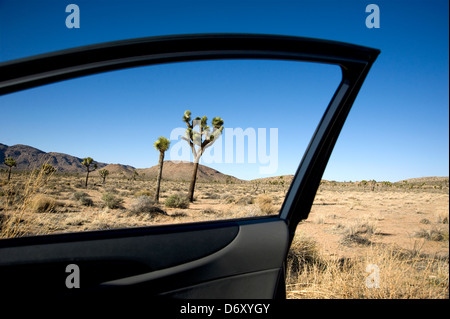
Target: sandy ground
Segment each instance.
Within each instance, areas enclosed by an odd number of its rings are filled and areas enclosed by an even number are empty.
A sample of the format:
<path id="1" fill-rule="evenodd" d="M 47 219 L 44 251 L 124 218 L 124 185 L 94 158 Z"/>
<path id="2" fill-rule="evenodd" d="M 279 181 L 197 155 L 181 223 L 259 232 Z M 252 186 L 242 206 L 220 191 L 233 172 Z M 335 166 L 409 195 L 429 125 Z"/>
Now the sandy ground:
<path id="1" fill-rule="evenodd" d="M 419 249 L 424 253 L 431 254 L 448 255 L 448 241 L 434 241 L 417 237 L 417 233 L 423 230 L 437 229 L 448 233 L 448 224 L 442 223 L 442 219 L 449 215 L 449 194 L 423 191 L 406 191 L 402 192 L 384 191 L 380 192 L 362 191 L 341 191 L 325 190 L 318 193 L 308 219 L 298 226 L 297 231 L 309 236 L 318 242 L 324 251 L 330 255 L 351 256 L 360 253 L 365 247 L 341 245 L 342 229 L 349 226 L 367 223 L 371 224 L 375 230 L 374 234 L 370 237 L 370 242 L 378 244 L 394 244 L 405 249 Z"/>

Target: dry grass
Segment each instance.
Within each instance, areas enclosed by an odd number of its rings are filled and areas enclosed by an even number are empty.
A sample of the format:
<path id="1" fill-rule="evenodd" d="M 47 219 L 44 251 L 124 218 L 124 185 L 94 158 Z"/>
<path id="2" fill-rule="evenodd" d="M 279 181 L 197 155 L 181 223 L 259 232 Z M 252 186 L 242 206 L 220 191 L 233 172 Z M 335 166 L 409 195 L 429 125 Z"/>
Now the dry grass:
<path id="1" fill-rule="evenodd" d="M 269 215 L 274 214 L 276 213 L 276 209 L 273 204 L 273 197 L 265 194 L 261 195 L 259 195 L 256 199 L 256 203 L 263 214 Z"/>
<path id="2" fill-rule="evenodd" d="M 47 195 L 41 194 L 37 194 L 31 199 L 30 206 L 31 211 L 37 213 L 51 212 L 55 212 L 58 206 L 61 206 L 61 204 L 51 197 Z"/>
<path id="3" fill-rule="evenodd" d="M 327 257 L 320 254 L 316 244 L 313 240 L 296 236 L 288 261 L 287 298 L 323 299 L 409 299 L 413 298 L 424 299 L 448 298 L 449 272 L 448 259 L 436 256 L 423 255 L 419 251 L 398 249 L 394 246 L 371 246 L 366 250 L 364 255 L 353 259 Z"/>
<path id="4" fill-rule="evenodd" d="M 8 213 L 2 215 L 0 238 L 7 238 L 21 236 L 29 232 L 30 226 L 36 218 L 35 214 L 26 214 L 30 209 L 34 212 L 42 212 L 54 210 L 58 204 L 55 200 L 44 195 L 46 190 L 45 186 L 51 176 L 46 175 L 42 170 L 38 172 L 34 171 L 25 175 L 21 179 L 12 180 L 8 183 L 4 183 L 1 189 L 2 197 L 0 203 L 2 210 Z"/>

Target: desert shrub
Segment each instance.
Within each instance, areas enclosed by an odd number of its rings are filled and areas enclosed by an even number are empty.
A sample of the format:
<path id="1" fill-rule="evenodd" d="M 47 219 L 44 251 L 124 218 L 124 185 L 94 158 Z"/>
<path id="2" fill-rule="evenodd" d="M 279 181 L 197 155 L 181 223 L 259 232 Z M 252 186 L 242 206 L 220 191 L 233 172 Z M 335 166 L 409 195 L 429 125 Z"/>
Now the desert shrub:
<path id="1" fill-rule="evenodd" d="M 314 265 L 322 268 L 324 267 L 324 263 L 320 255 L 318 245 L 316 241 L 310 238 L 302 236 L 298 237 L 297 235 L 294 239 L 291 245 L 287 258 L 288 271 L 288 275 L 291 276 L 303 269 L 310 267 Z"/>
<path id="2" fill-rule="evenodd" d="M 88 194 L 82 191 L 78 191 L 73 194 L 73 198 L 78 201 L 79 201 L 81 205 L 88 206 L 92 206 L 94 205 L 93 201 L 89 196 Z"/>
<path id="3" fill-rule="evenodd" d="M 187 217 L 188 215 L 186 213 L 182 212 L 176 212 L 174 213 L 169 216 L 174 217 L 176 218 L 177 217 Z"/>
<path id="4" fill-rule="evenodd" d="M 375 222 L 369 220 L 365 220 L 363 219 L 357 221 L 355 226 L 355 230 L 354 230 L 356 234 L 366 234 L 370 236 L 378 233 L 378 230 Z"/>
<path id="5" fill-rule="evenodd" d="M 185 209 L 189 207 L 189 199 L 185 196 L 187 195 L 177 194 L 173 194 L 166 199 L 165 204 L 166 207 L 174 208 L 178 208 Z"/>
<path id="6" fill-rule="evenodd" d="M 216 193 L 205 192 L 203 196 L 201 197 L 204 199 L 220 199 L 220 194 Z"/>
<path id="7" fill-rule="evenodd" d="M 447 211 L 445 212 L 443 212 L 436 214 L 437 218 L 437 223 L 442 224 L 449 224 L 449 212 Z"/>
<path id="8" fill-rule="evenodd" d="M 245 206 L 237 206 L 233 209 L 232 214 L 234 218 L 240 218 L 245 217 L 243 218 L 250 217 L 254 217 L 261 216 L 261 210 L 257 207 L 254 205 L 249 205 Z"/>
<path id="9" fill-rule="evenodd" d="M 115 196 L 114 194 L 108 192 L 103 195 L 102 198 L 103 201 L 105 206 L 111 209 L 119 208 L 123 202 L 123 199 Z"/>
<path id="10" fill-rule="evenodd" d="M 431 228 L 433 229 L 421 229 L 414 234 L 413 237 L 422 238 L 432 241 L 449 241 L 449 231 L 447 230 L 443 230 L 435 228 Z"/>
<path id="11" fill-rule="evenodd" d="M 347 225 L 338 224 L 334 227 L 333 230 L 339 232 L 343 235 L 339 243 L 345 246 L 350 246 L 354 244 L 368 246 L 372 244 L 369 238 L 373 235 L 377 235 L 378 231 L 376 223 L 367 218 L 360 218 Z"/>
<path id="12" fill-rule="evenodd" d="M 78 191 L 73 194 L 73 198 L 76 200 L 80 200 L 81 198 L 89 196 L 88 195 L 88 194 L 82 191 Z"/>
<path id="13" fill-rule="evenodd" d="M 54 212 L 57 207 L 61 205 L 60 203 L 59 203 L 54 199 L 50 197 L 45 195 L 40 194 L 38 195 L 37 195 L 31 200 L 30 207 L 33 212 L 39 213 L 50 212 Z"/>
<path id="14" fill-rule="evenodd" d="M 242 196 L 236 200 L 236 204 L 241 205 L 247 205 L 254 204 L 255 200 L 255 198 L 251 196 Z"/>
<path id="15" fill-rule="evenodd" d="M 207 208 L 201 211 L 202 214 L 208 214 L 206 215 L 212 214 L 217 215 L 218 213 L 217 211 L 211 208 Z"/>
<path id="16" fill-rule="evenodd" d="M 273 201 L 272 197 L 268 195 L 262 194 L 263 195 L 258 195 L 258 197 L 256 199 L 256 203 L 261 210 L 262 213 L 269 215 L 275 213 L 276 211 L 275 207 L 273 205 Z"/>
<path id="17" fill-rule="evenodd" d="M 235 199 L 233 195 L 229 194 L 224 194 L 221 196 L 221 200 L 222 199 L 224 203 L 229 204 L 234 203 Z"/>
<path id="18" fill-rule="evenodd" d="M 106 193 L 114 194 L 118 194 L 118 190 L 114 187 L 110 186 L 105 188 Z"/>
<path id="19" fill-rule="evenodd" d="M 155 194 L 151 191 L 147 190 L 138 190 L 140 191 L 136 191 L 133 196 L 137 198 L 142 196 L 146 196 L 150 198 L 154 198 Z"/>
<path id="20" fill-rule="evenodd" d="M 376 223 L 366 218 L 361 218 L 354 221 L 350 224 L 346 225 L 339 224 L 335 226 L 335 230 L 339 230 L 339 227 L 344 236 L 349 235 L 350 238 L 356 235 L 366 234 L 366 235 L 370 236 L 374 235 L 378 233 L 378 231 Z"/>
<path id="21" fill-rule="evenodd" d="M 368 246 L 372 244 L 372 243 L 369 239 L 362 236 L 358 234 L 354 233 L 348 233 L 350 234 L 345 234 L 341 240 L 340 239 L 340 244 L 344 245 L 345 246 L 350 246 L 353 244 Z"/>
<path id="22" fill-rule="evenodd" d="M 87 197 L 81 197 L 79 201 L 82 205 L 87 206 L 94 206 L 93 200 L 91 198 Z"/>
<path id="23" fill-rule="evenodd" d="M 130 212 L 134 214 L 146 213 L 151 214 L 159 213 L 160 214 L 167 215 L 167 213 L 158 207 L 156 206 L 154 201 L 151 197 L 144 195 L 142 195 L 133 200 L 133 201 L 130 206 Z"/>
<path id="24" fill-rule="evenodd" d="M 76 182 L 72 185 L 76 188 L 82 188 L 83 186 L 81 181 L 78 181 Z"/>
<path id="25" fill-rule="evenodd" d="M 2 202 L 8 207 L 9 206 L 13 207 L 17 205 L 21 205 L 27 198 L 30 199 L 30 194 L 31 187 L 26 188 L 23 184 L 18 183 L 16 184 L 11 184 L 4 188 L 0 191 L 1 195 Z M 37 193 L 40 189 L 37 187 L 32 189 L 33 193 Z"/>

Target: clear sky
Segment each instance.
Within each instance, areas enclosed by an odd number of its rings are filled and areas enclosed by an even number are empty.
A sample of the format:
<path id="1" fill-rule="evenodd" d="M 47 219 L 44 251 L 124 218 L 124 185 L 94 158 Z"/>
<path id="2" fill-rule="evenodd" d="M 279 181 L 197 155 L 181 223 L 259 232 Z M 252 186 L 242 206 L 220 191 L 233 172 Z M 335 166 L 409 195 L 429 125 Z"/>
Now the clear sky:
<path id="1" fill-rule="evenodd" d="M 413 177 L 449 175 L 449 1 L 263 1 L 112 1 L 32 1 L 0 0 L 0 62 L 57 50 L 108 41 L 159 35 L 221 32 L 279 34 L 335 40 L 377 48 L 381 51 L 360 92 L 338 141 L 324 175 L 325 179 L 342 181 L 368 179 L 396 181 Z M 226 128 L 267 128 L 276 128 L 278 133 L 278 163 L 275 173 L 260 174 L 261 161 L 251 164 L 247 153 L 244 163 L 216 163 L 206 164 L 228 174 L 247 179 L 294 173 L 306 146 L 340 78 L 339 70 L 332 66 L 270 61 L 223 61 L 159 66 L 118 72 L 69 81 L 0 97 L 0 142 L 8 145 L 27 144 L 48 152 L 60 152 L 82 157 L 90 156 L 101 162 L 128 164 L 140 168 L 156 165 L 159 156 L 151 145 L 159 135 L 169 136 L 173 129 L 184 126 L 181 120 L 184 110 L 191 109 L 194 116 L 223 117 Z M 80 29 L 68 29 L 65 24 L 66 16 L 65 8 L 72 2 L 80 7 Z M 367 29 L 365 8 L 372 2 L 380 7 L 380 28 Z"/>

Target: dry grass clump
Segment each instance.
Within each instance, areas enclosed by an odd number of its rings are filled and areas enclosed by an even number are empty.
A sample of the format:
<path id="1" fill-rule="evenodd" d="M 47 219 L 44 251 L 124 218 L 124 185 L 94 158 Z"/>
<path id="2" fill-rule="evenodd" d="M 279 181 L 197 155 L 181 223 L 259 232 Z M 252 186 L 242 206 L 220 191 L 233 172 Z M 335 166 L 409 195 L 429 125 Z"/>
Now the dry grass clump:
<path id="1" fill-rule="evenodd" d="M 353 222 L 348 224 L 342 224 L 340 223 L 334 226 L 334 231 L 343 234 L 339 243 L 346 246 L 350 246 L 353 244 L 369 246 L 372 243 L 370 239 L 372 235 L 376 235 L 378 231 L 377 228 L 376 223 L 368 218 L 360 218 Z"/>
<path id="2" fill-rule="evenodd" d="M 102 199 L 104 203 L 104 206 L 110 208 L 108 209 L 113 209 L 120 208 L 123 202 L 123 199 L 117 196 L 110 192 L 106 192 L 108 193 L 103 194 Z"/>
<path id="3" fill-rule="evenodd" d="M 302 235 L 296 236 L 291 244 L 291 247 L 287 257 L 287 267 L 288 271 L 287 276 L 289 278 L 294 276 L 301 270 L 306 270 L 311 267 L 319 266 L 321 267 L 323 266 L 323 262 L 320 255 L 317 243 L 312 239 Z"/>
<path id="4" fill-rule="evenodd" d="M 221 195 L 221 199 L 223 203 L 227 204 L 231 204 L 235 202 L 235 197 L 232 195 L 228 193 L 225 193 Z"/>
<path id="5" fill-rule="evenodd" d="M 447 210 L 448 211 L 436 213 L 436 222 L 439 224 L 449 224 L 449 211 Z"/>
<path id="6" fill-rule="evenodd" d="M 82 191 L 78 191 L 73 194 L 73 198 L 77 201 L 82 205 L 85 206 L 94 206 L 94 205 L 93 201 L 88 194 Z"/>
<path id="7" fill-rule="evenodd" d="M 220 194 L 219 194 L 215 192 L 204 192 L 201 198 L 204 199 L 220 199 Z"/>
<path id="8" fill-rule="evenodd" d="M 24 176 L 19 180 L 11 181 L 8 183 L 3 183 L 1 190 L 0 207 L 6 212 L 3 218 L 0 236 L 0 238 L 7 238 L 20 236 L 26 233 L 33 221 L 29 218 L 25 219 L 26 212 L 30 207 L 39 212 L 53 209 L 60 204 L 50 199 L 41 198 L 37 195 L 43 196 L 43 187 L 48 180 L 49 176 L 44 174 L 43 170 L 39 171 L 35 170 Z"/>
<path id="9" fill-rule="evenodd" d="M 235 202 L 236 204 L 241 205 L 250 205 L 255 203 L 255 198 L 252 196 L 240 196 Z"/>
<path id="10" fill-rule="evenodd" d="M 259 207 L 262 213 L 268 215 L 275 214 L 276 212 L 276 210 L 273 204 L 273 199 L 272 197 L 268 195 L 263 194 L 257 196 L 256 201 L 257 206 Z"/>
<path id="11" fill-rule="evenodd" d="M 289 254 L 287 289 L 287 297 L 298 299 L 375 299 L 446 298 L 448 294 L 449 278 L 448 256 L 444 258 L 435 256 L 423 255 L 418 251 L 409 250 L 403 250 L 393 247 L 387 247 L 371 246 L 364 257 L 349 259 L 344 259 L 331 256 L 324 256 L 319 253 L 316 245 L 309 239 L 300 238 L 294 241 Z M 295 263 L 295 255 L 299 261 Z"/>
<path id="12" fill-rule="evenodd" d="M 154 198 L 155 196 L 154 192 L 147 190 L 143 189 L 145 190 L 140 190 L 135 192 L 133 196 L 136 198 L 143 196 L 146 196 L 150 198 Z"/>
<path id="13" fill-rule="evenodd" d="M 46 195 L 42 194 L 37 194 L 39 195 L 34 196 L 30 204 L 30 208 L 32 212 L 38 213 L 51 212 L 55 212 L 57 207 L 62 205 L 59 202 L 52 198 Z"/>
<path id="14" fill-rule="evenodd" d="M 436 227 L 432 227 L 431 229 L 425 229 L 423 228 L 413 234 L 413 237 L 419 238 L 423 238 L 427 240 L 434 241 L 449 241 L 449 233 L 448 229 L 440 229 Z"/>
<path id="15" fill-rule="evenodd" d="M 261 216 L 261 210 L 255 205 L 251 205 L 245 206 L 233 204 L 229 206 L 227 210 L 224 212 L 224 216 L 228 219 L 239 218 L 254 217 Z"/>
<path id="16" fill-rule="evenodd" d="M 207 208 L 202 210 L 201 213 L 201 214 L 212 215 L 217 215 L 221 214 L 217 211 L 209 207 Z"/>
<path id="17" fill-rule="evenodd" d="M 134 199 L 130 205 L 129 210 L 132 214 L 140 214 L 144 213 L 152 215 L 153 214 L 158 214 L 167 215 L 167 213 L 158 207 L 155 202 L 152 198 L 146 195 L 142 195 Z"/>
<path id="18" fill-rule="evenodd" d="M 121 222 L 121 219 L 117 218 L 117 214 L 109 208 L 107 207 L 106 206 L 103 210 L 93 215 L 91 222 L 88 229 L 86 230 L 103 230 L 119 228 L 130 226 L 125 224 Z"/>

